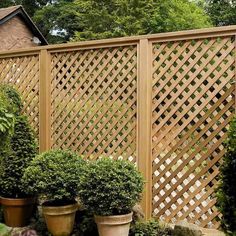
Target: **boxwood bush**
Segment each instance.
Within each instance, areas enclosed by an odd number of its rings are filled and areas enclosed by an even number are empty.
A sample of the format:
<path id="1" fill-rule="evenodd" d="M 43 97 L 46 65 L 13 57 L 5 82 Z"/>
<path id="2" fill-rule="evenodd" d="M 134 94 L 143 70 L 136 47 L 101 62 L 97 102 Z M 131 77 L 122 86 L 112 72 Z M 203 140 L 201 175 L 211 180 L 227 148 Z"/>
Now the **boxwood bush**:
<path id="1" fill-rule="evenodd" d="M 0 176 L 1 196 L 6 197 L 13 198 L 17 198 L 26 197 L 27 195 L 25 192 L 25 187 L 22 186 L 21 179 L 23 175 L 25 169 L 29 164 L 32 159 L 36 156 L 37 152 L 37 147 L 34 134 L 28 122 L 27 117 L 23 116 L 17 116 L 16 119 L 13 136 L 11 137 L 10 144 L 10 149 L 6 155 L 3 155 L 0 161 Z"/>
<path id="2" fill-rule="evenodd" d="M 220 177 L 220 185 L 218 189 L 217 196 L 217 204 L 220 211 L 223 215 L 221 219 L 222 224 L 222 228 L 230 235 L 236 235 L 236 117 L 234 117 L 230 125 L 228 133 L 228 137 L 225 143 L 226 152 L 223 158 L 223 163 L 220 169 L 221 174 Z"/>
<path id="3" fill-rule="evenodd" d="M 37 156 L 31 162 L 28 167 L 25 171 L 22 182 L 26 189 L 29 194 L 36 195 L 43 195 L 54 205 L 62 205 L 66 204 L 77 197 L 78 193 L 78 185 L 80 181 L 83 172 L 84 166 L 86 162 L 80 157 L 76 154 L 70 151 L 56 150 L 50 150 L 52 151 L 45 152 Z"/>
<path id="4" fill-rule="evenodd" d="M 1 146 L 0 172 L 0 184 L 1 188 L 0 192 L 2 197 L 17 198 L 25 197 L 27 195 L 22 187 L 21 180 L 24 170 L 32 159 L 36 156 L 37 147 L 33 131 L 32 130 L 26 117 L 21 114 L 23 106 L 19 93 L 12 87 L 8 85 L 0 85 L 0 94 L 4 94 L 2 101 L 6 104 L 4 108 L 8 112 L 10 112 L 10 116 L 7 112 L 7 117 L 11 117 L 15 121 L 11 128 L 11 134 L 4 143 L 5 147 Z"/>
<path id="5" fill-rule="evenodd" d="M 126 161 L 120 160 L 115 161 L 108 158 L 104 158 L 95 162 L 89 163 L 83 176 L 81 183 L 79 187 L 79 196 L 84 206 L 94 214 L 99 215 L 105 216 L 110 215 L 117 215 L 130 213 L 132 211 L 132 207 L 139 201 L 140 201 L 144 183 L 142 175 L 140 173 L 132 163 Z"/>

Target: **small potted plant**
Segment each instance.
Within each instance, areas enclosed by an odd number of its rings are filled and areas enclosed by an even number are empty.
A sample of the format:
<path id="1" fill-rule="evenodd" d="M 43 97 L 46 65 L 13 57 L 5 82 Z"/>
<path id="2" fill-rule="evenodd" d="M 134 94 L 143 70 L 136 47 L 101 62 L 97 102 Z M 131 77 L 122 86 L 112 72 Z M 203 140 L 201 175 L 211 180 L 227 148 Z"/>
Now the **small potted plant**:
<path id="1" fill-rule="evenodd" d="M 33 160 L 25 171 L 23 178 L 23 183 L 29 194 L 41 196 L 47 200 L 42 205 L 43 214 L 49 231 L 53 236 L 70 235 L 73 229 L 75 214 L 78 209 L 78 204 L 75 199 L 78 194 L 78 186 L 84 166 L 86 162 L 76 154 L 70 151 L 56 150 L 50 150 L 52 151 L 45 152 L 39 155 Z"/>
<path id="2" fill-rule="evenodd" d="M 91 162 L 87 167 L 85 171 L 79 187 L 79 196 L 83 205 L 95 215 L 95 222 L 97 223 L 99 234 L 101 236 L 128 236 L 131 220 L 132 222 L 132 209 L 135 204 L 140 201 L 144 182 L 141 174 L 132 163 L 121 160 L 114 161 L 109 158 L 104 158 L 95 162 Z"/>
<path id="3" fill-rule="evenodd" d="M 33 132 L 25 116 L 20 115 L 22 105 L 19 94 L 11 87 L 5 85 L 1 87 L 1 91 L 7 96 L 7 100 L 11 107 L 14 117 L 14 125 L 13 130 L 9 138 L 5 139 L 4 146 L 1 147 L 0 168 L 0 199 L 3 210 L 5 223 L 9 226 L 14 227 L 22 227 L 28 224 L 28 223 L 33 211 L 36 199 L 25 192 L 23 186 L 22 188 L 21 180 L 24 170 L 32 159 L 36 156 L 37 148 Z"/>

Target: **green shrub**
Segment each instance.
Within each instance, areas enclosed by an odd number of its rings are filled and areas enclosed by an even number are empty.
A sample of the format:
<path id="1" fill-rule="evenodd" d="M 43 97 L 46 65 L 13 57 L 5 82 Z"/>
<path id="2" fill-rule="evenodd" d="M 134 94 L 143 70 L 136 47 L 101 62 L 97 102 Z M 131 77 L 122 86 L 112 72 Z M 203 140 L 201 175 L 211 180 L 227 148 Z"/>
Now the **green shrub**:
<path id="1" fill-rule="evenodd" d="M 73 200 L 77 197 L 78 189 L 78 184 L 79 184 L 85 163 L 85 161 L 74 153 L 70 151 L 56 150 L 50 150 L 52 151 L 45 152 L 39 155 L 30 163 L 28 168 L 25 171 L 23 178 L 23 184 L 26 190 L 29 194 L 36 195 L 44 195 L 47 199 L 52 201 L 55 204 L 65 204 L 69 201 Z"/>
<path id="2" fill-rule="evenodd" d="M 220 183 L 217 194 L 217 205 L 219 209 L 223 216 L 221 220 L 222 224 L 222 228 L 230 235 L 236 235 L 236 178 L 236 116 L 232 121 L 228 133 L 228 137 L 225 143 L 226 152 L 223 158 L 223 163 L 220 169 L 221 174 L 220 177 Z"/>
<path id="3" fill-rule="evenodd" d="M 16 115 L 20 115 L 23 108 L 23 104 L 20 95 L 16 89 L 12 86 L 7 84 L 4 84 L 0 86 L 0 90 L 7 96 L 8 101 L 8 105 L 11 109 L 11 112 L 15 114 Z"/>
<path id="4" fill-rule="evenodd" d="M 21 183 L 21 179 L 23 175 L 24 169 L 28 166 L 30 162 L 36 155 L 37 147 L 34 135 L 26 117 L 24 116 L 17 116 L 16 119 L 14 131 L 13 135 L 10 141 L 10 151 L 0 159 L 0 178 L 1 194 L 2 196 L 12 198 L 25 197 L 26 195 L 24 188 Z"/>
<path id="5" fill-rule="evenodd" d="M 23 107 L 23 105 L 19 94 L 12 86 L 5 84 L 0 84 L 0 156 L 6 155 L 4 154 L 9 148 L 10 136 L 13 134 L 14 130 L 15 116 L 19 115 Z"/>
<path id="6" fill-rule="evenodd" d="M 12 111 L 12 109 L 10 105 L 9 106 L 9 101 L 7 96 L 0 86 L 0 155 L 1 157 L 8 147 L 8 146 L 11 134 L 12 135 L 14 127 L 15 117 Z"/>
<path id="7" fill-rule="evenodd" d="M 131 227 L 130 231 L 129 236 L 171 236 L 172 234 L 171 229 L 167 227 L 163 226 L 160 226 L 160 225 L 157 221 L 153 220 L 151 220 L 147 222 L 137 222 Z"/>
<path id="8" fill-rule="evenodd" d="M 116 161 L 112 160 L 108 158 L 104 158 L 95 162 L 91 162 L 88 166 L 82 179 L 79 189 L 79 196 L 86 209 L 97 215 L 113 215 L 126 214 L 131 212 L 134 205 L 141 199 L 141 195 L 143 188 L 143 179 L 140 173 L 136 169 L 134 165 L 129 162 L 120 160 Z"/>

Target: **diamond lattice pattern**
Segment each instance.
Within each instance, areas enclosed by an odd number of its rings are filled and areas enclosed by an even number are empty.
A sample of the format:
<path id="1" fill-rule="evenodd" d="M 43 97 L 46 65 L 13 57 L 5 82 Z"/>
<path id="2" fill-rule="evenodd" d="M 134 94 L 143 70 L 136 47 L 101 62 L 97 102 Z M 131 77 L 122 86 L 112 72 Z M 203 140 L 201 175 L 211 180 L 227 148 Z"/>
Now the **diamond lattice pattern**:
<path id="1" fill-rule="evenodd" d="M 133 46 L 126 46 L 122 47 L 116 47 L 97 49 L 75 51 L 63 53 L 52 53 L 52 138 L 53 148 L 69 148 L 77 151 L 82 155 L 92 158 L 97 158 L 101 156 L 111 156 L 115 158 L 123 158 L 135 162 L 136 157 L 136 127 L 137 59 L 137 49 Z"/>
<path id="2" fill-rule="evenodd" d="M 234 113 L 234 85 L 231 83 L 234 77 L 234 55 L 235 48 L 233 40 L 229 38 L 215 38 L 199 40 L 178 41 L 153 45 L 153 96 L 152 119 L 152 144 L 153 166 L 153 214 L 166 220 L 174 222 L 185 219 L 205 227 L 219 227 L 219 214 L 215 206 L 214 190 L 216 186 L 220 162 L 224 154 L 223 143 L 226 137 L 227 126 Z"/>
<path id="3" fill-rule="evenodd" d="M 7 58 L 0 59 L 0 82 L 12 84 L 20 93 L 22 95 L 22 99 L 24 103 L 24 112 L 29 118 L 30 122 L 36 133 L 38 136 L 39 128 L 39 55 L 31 56 L 21 56 L 17 57 Z"/>

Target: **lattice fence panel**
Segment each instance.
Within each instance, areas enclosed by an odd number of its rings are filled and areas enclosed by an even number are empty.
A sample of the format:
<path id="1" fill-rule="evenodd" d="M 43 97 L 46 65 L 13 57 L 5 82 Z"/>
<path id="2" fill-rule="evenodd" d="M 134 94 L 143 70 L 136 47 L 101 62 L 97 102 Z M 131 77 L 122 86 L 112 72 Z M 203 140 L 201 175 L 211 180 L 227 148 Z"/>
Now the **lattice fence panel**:
<path id="1" fill-rule="evenodd" d="M 122 47 L 116 47 L 57 53 L 52 54 L 52 114 L 52 140 L 53 148 L 69 148 L 77 151 L 81 154 L 87 157 L 96 158 L 100 156 L 112 156 L 115 158 L 121 157 L 135 162 L 136 156 L 136 127 L 137 59 L 137 50 L 136 46 L 126 46 Z"/>
<path id="2" fill-rule="evenodd" d="M 8 83 L 13 85 L 20 93 L 22 95 L 22 99 L 24 103 L 24 113 L 28 116 L 32 126 L 38 136 L 39 128 L 39 55 L 31 56 L 23 56 L 7 58 L 0 58 L 0 81 L 4 83 Z"/>
<path id="3" fill-rule="evenodd" d="M 153 80 L 152 135 L 153 175 L 153 214 L 167 221 L 187 220 L 205 227 L 219 227 L 219 214 L 215 206 L 214 190 L 216 186 L 219 167 L 224 151 L 222 144 L 226 137 L 226 133 L 229 122 L 234 113 L 234 86 L 232 82 L 235 76 L 234 68 L 235 60 L 235 48 L 233 39 L 227 38 L 218 38 L 160 43 L 153 44 L 153 68 L 152 72 Z"/>

